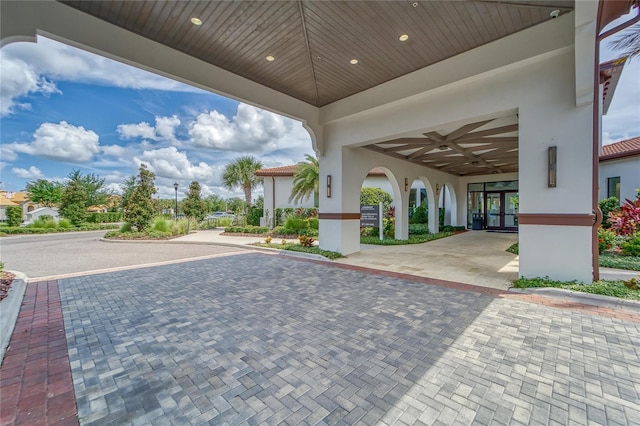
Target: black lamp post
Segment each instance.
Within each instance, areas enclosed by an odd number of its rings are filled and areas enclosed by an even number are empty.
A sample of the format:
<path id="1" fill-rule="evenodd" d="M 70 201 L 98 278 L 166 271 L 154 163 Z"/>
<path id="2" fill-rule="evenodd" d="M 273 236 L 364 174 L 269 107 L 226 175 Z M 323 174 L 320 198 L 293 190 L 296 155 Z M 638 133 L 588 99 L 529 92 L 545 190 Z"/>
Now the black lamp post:
<path id="1" fill-rule="evenodd" d="M 178 210 L 178 188 L 179 184 L 176 182 L 175 184 L 174 182 L 175 196 L 175 220 L 177 220 Z"/>

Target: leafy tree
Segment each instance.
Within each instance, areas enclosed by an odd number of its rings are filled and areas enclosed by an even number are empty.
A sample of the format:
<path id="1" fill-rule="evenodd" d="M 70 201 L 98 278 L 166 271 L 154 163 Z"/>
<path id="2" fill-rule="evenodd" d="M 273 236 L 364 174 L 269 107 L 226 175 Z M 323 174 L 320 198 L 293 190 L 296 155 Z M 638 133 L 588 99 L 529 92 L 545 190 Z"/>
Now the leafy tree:
<path id="1" fill-rule="evenodd" d="M 6 209 L 6 213 L 7 225 L 11 227 L 16 227 L 20 225 L 22 221 L 22 208 L 19 206 L 7 206 Z"/>
<path id="2" fill-rule="evenodd" d="M 256 188 L 263 180 L 254 174 L 263 167 L 262 163 L 253 156 L 243 156 L 238 158 L 226 165 L 223 175 L 223 185 L 230 190 L 236 187 L 241 187 L 244 191 L 246 207 L 251 206 L 252 194 L 252 190 Z"/>
<path id="3" fill-rule="evenodd" d="M 233 211 L 231 212 L 237 213 L 242 211 L 246 209 L 246 205 L 245 201 L 238 197 L 234 197 L 227 200 L 227 206 L 228 210 Z"/>
<path id="4" fill-rule="evenodd" d="M 86 188 L 81 179 L 74 179 L 68 181 L 63 192 L 60 207 L 60 214 L 71 222 L 75 226 L 79 226 L 86 222 L 88 218 L 87 204 L 88 196 Z"/>
<path id="5" fill-rule="evenodd" d="M 298 203 L 314 194 L 314 206 L 318 208 L 319 202 L 318 196 L 319 192 L 319 161 L 316 157 L 306 154 L 307 162 L 298 162 L 293 178 L 293 186 L 289 200 Z"/>
<path id="6" fill-rule="evenodd" d="M 152 196 L 157 192 L 154 184 L 155 178 L 155 174 L 147 169 L 146 164 L 141 164 L 138 175 L 135 182 L 135 186 L 128 200 L 124 213 L 124 219 L 139 231 L 144 231 L 152 221 L 155 214 L 156 208 Z"/>
<path id="7" fill-rule="evenodd" d="M 204 200 L 207 205 L 207 212 L 226 211 L 226 201 L 220 196 L 216 194 L 212 194 L 205 198 Z"/>
<path id="8" fill-rule="evenodd" d="M 45 179 L 38 179 L 38 180 L 26 183 L 26 192 L 28 193 L 30 201 L 44 206 L 51 207 L 59 205 L 62 199 L 63 189 L 63 185 L 59 182 L 49 181 Z"/>
<path id="9" fill-rule="evenodd" d="M 183 203 L 183 212 L 188 218 L 192 218 L 202 222 L 207 212 L 207 204 L 201 197 L 201 185 L 196 181 L 192 181 L 187 192 L 187 196 Z"/>
<path id="10" fill-rule="evenodd" d="M 136 176 L 130 176 L 123 181 L 122 186 L 121 207 L 124 211 L 132 194 L 135 188 L 136 182 Z"/>
<path id="11" fill-rule="evenodd" d="M 623 51 L 623 54 L 631 58 L 640 56 L 640 23 L 636 23 L 620 34 L 617 38 L 612 41 L 611 46 L 614 49 Z"/>
<path id="12" fill-rule="evenodd" d="M 67 187 L 71 184 L 82 186 L 86 195 L 85 207 L 87 207 L 106 204 L 108 196 L 111 195 L 104 187 L 105 179 L 101 179 L 98 175 L 91 173 L 84 175 L 78 170 L 73 170 L 68 176 Z"/>
<path id="13" fill-rule="evenodd" d="M 366 187 L 361 189 L 360 196 L 360 205 L 378 205 L 381 201 L 383 204 L 383 209 L 384 213 L 388 212 L 390 208 L 393 201 L 392 197 L 385 191 L 378 188 Z"/>

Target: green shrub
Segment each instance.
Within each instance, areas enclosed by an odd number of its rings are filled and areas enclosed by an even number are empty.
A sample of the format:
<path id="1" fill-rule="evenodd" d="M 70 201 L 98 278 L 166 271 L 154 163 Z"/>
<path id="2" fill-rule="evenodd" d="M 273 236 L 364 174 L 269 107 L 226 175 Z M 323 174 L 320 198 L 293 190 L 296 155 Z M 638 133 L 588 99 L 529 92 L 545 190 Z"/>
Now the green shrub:
<path id="1" fill-rule="evenodd" d="M 134 231 L 126 232 L 122 232 L 115 230 L 106 233 L 104 237 L 110 239 L 136 240 L 137 239 L 170 239 L 173 235 L 169 232 L 164 232 L 152 230 L 145 232 Z"/>
<path id="2" fill-rule="evenodd" d="M 130 223 L 126 222 L 122 224 L 122 225 L 120 228 L 120 232 L 124 233 L 131 232 L 132 232 L 132 226 Z"/>
<path id="3" fill-rule="evenodd" d="M 152 223 L 151 228 L 152 230 L 161 232 L 165 232 L 169 233 L 172 231 L 172 227 L 169 221 L 161 217 L 155 217 Z"/>
<path id="4" fill-rule="evenodd" d="M 225 229 L 225 233 L 233 233 L 256 234 L 265 234 L 269 233 L 269 227 L 249 226 L 232 226 Z"/>
<path id="5" fill-rule="evenodd" d="M 618 197 L 608 197 L 610 198 L 603 199 L 599 201 L 599 205 L 601 212 L 602 210 L 603 217 L 601 226 L 606 229 L 610 228 L 611 225 L 608 220 L 610 212 L 614 212 L 620 209 L 620 203 Z"/>
<path id="6" fill-rule="evenodd" d="M 410 223 L 408 227 L 409 236 L 410 235 L 425 235 L 429 234 L 428 224 L 424 223 Z"/>
<path id="7" fill-rule="evenodd" d="M 519 253 L 519 243 L 515 243 L 505 250 L 507 251 L 507 252 L 518 255 Z"/>
<path id="8" fill-rule="evenodd" d="M 640 271 L 640 256 L 627 256 L 619 254 L 608 253 L 604 253 L 599 256 L 599 266 L 604 267 L 622 269 L 630 270 L 635 271 Z"/>
<path id="9" fill-rule="evenodd" d="M 67 219 L 61 218 L 58 223 L 58 227 L 62 229 L 70 229 L 72 226 L 71 222 Z"/>
<path id="10" fill-rule="evenodd" d="M 309 228 L 317 230 L 319 229 L 319 221 L 317 217 L 311 217 L 308 219 L 309 227 Z"/>
<path id="11" fill-rule="evenodd" d="M 118 222 L 122 220 L 122 212 L 105 212 L 107 213 L 100 212 L 96 212 L 90 214 L 87 219 L 88 222 L 93 223 L 109 223 Z"/>
<path id="12" fill-rule="evenodd" d="M 391 238 L 386 238 L 383 240 L 379 240 L 378 236 L 364 236 L 360 238 L 361 245 L 362 244 L 389 245 L 397 245 L 418 244 L 443 238 L 453 235 L 453 233 L 449 232 L 441 232 L 436 234 L 418 235 L 409 235 L 408 240 L 398 240 Z"/>
<path id="13" fill-rule="evenodd" d="M 626 256 L 631 256 L 640 257 L 640 233 L 635 233 L 634 237 L 622 243 L 621 247 L 622 253 Z"/>
<path id="14" fill-rule="evenodd" d="M 410 225 L 411 224 L 427 224 L 428 222 L 428 211 L 427 206 L 423 204 L 415 208 L 415 209 L 409 220 Z"/>
<path id="15" fill-rule="evenodd" d="M 45 215 L 38 217 L 31 225 L 27 226 L 33 228 L 56 229 L 58 225 L 53 218 L 53 217 L 46 215 Z"/>
<path id="16" fill-rule="evenodd" d="M 232 225 L 233 223 L 233 218 L 227 217 L 217 218 L 217 226 L 223 227 L 227 227 Z"/>
<path id="17" fill-rule="evenodd" d="M 611 248 L 615 246 L 616 240 L 616 234 L 612 230 L 606 229 L 600 226 L 597 231 L 599 251 L 599 253 L 603 253 L 606 250 Z"/>
<path id="18" fill-rule="evenodd" d="M 6 219 L 8 227 L 16 227 L 20 225 L 22 221 L 22 208 L 18 206 L 9 206 L 5 208 L 6 215 Z"/>
<path id="19" fill-rule="evenodd" d="M 260 224 L 260 218 L 262 217 L 263 209 L 261 208 L 255 207 L 251 207 L 250 211 L 247 217 L 247 223 L 248 225 L 259 226 Z"/>
<path id="20" fill-rule="evenodd" d="M 185 235 L 189 232 L 190 228 L 190 224 L 188 220 L 186 218 L 182 218 L 177 221 L 171 222 L 171 228 L 170 232 L 173 236 L 180 235 Z"/>
<path id="21" fill-rule="evenodd" d="M 292 216 L 288 216 L 285 222 L 284 229 L 284 234 L 299 234 L 303 230 L 307 229 L 309 226 L 309 221 L 299 217 Z"/>
<path id="22" fill-rule="evenodd" d="M 565 282 L 553 280 L 548 277 L 538 278 L 519 278 L 513 282 L 515 288 L 541 288 L 545 287 L 560 288 L 569 290 L 609 296 L 635 300 L 640 300 L 640 291 L 629 288 L 625 285 L 623 281 L 607 281 L 603 280 L 595 282 L 592 284 L 581 284 L 575 281 Z"/>
<path id="23" fill-rule="evenodd" d="M 199 227 L 199 229 L 204 229 L 202 230 L 210 229 L 214 229 L 216 228 L 218 223 L 218 219 L 205 219 L 204 221 L 200 222 Z"/>

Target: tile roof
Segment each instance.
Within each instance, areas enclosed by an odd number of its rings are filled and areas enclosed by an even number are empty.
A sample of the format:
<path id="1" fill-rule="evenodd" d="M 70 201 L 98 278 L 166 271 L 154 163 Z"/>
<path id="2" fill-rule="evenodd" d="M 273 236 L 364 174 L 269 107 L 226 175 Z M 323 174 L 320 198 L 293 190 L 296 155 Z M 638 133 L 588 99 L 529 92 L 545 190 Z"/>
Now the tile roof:
<path id="1" fill-rule="evenodd" d="M 640 136 L 617 142 L 603 146 L 599 160 L 602 161 L 610 160 L 620 158 L 640 155 Z"/>
<path id="2" fill-rule="evenodd" d="M 273 168 L 261 169 L 256 172 L 256 176 L 293 176 L 296 169 L 297 165 L 290 165 L 286 166 L 282 166 Z M 367 176 L 386 176 L 382 168 L 377 168 L 377 167 L 370 170 Z"/>
<path id="3" fill-rule="evenodd" d="M 19 206 L 19 204 L 13 201 L 5 196 L 4 193 L 0 193 L 0 206 Z"/>

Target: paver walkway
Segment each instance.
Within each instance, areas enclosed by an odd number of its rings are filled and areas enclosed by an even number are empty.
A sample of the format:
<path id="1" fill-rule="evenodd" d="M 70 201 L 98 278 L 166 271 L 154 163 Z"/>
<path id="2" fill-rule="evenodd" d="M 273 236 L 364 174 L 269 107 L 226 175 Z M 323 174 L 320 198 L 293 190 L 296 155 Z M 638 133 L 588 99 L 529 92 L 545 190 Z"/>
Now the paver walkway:
<path id="1" fill-rule="evenodd" d="M 427 285 L 428 279 L 415 279 L 392 273 L 371 273 L 349 265 L 337 265 L 253 253 L 193 262 L 65 279 L 58 282 L 80 424 L 330 424 L 588 424 L 640 424 L 640 314 L 593 308 L 555 300 L 555 307 L 544 305 L 545 298 L 504 293 L 499 290 L 443 283 Z"/>

